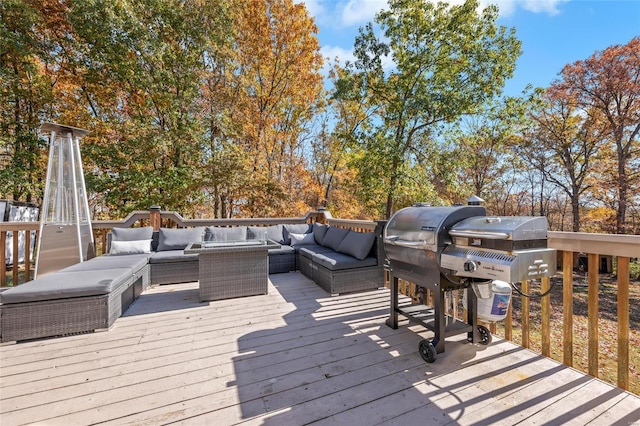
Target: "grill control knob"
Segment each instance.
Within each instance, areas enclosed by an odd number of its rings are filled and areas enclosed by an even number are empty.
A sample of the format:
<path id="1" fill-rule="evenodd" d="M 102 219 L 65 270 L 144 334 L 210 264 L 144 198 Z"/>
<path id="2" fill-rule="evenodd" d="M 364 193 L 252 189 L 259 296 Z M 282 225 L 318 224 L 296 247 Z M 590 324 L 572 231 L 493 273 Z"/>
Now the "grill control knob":
<path id="1" fill-rule="evenodd" d="M 469 260 L 470 261 L 466 261 L 463 265 L 464 271 L 470 272 L 474 272 L 478 269 L 478 265 L 473 261 Z"/>

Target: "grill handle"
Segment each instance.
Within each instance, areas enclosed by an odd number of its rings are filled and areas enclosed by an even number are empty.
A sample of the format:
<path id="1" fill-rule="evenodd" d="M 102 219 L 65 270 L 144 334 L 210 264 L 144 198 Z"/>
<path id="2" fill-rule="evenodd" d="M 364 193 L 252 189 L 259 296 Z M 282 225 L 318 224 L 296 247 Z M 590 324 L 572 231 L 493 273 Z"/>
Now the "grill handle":
<path id="1" fill-rule="evenodd" d="M 403 247 L 416 248 L 421 248 L 425 246 L 425 241 L 409 241 L 400 239 L 399 236 L 389 236 L 384 238 L 384 242 L 387 243 Z"/>
<path id="2" fill-rule="evenodd" d="M 453 230 L 448 231 L 450 235 L 454 237 L 477 238 L 487 239 L 494 240 L 506 240 L 510 238 L 510 234 L 501 232 L 481 232 L 475 231 Z"/>

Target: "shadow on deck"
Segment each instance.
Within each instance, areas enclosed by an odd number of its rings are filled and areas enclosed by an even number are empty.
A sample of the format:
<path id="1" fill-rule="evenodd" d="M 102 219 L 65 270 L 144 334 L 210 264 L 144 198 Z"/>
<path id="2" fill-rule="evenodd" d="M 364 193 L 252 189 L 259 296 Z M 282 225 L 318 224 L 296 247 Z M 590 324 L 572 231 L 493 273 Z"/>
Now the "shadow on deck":
<path id="1" fill-rule="evenodd" d="M 397 331 L 386 326 L 390 294 L 385 290 L 332 297 L 298 273 L 270 275 L 269 295 L 202 303 L 198 302 L 197 283 L 150 288 L 108 332 L 29 342 L 1 347 L 0 412 L 3 426 L 32 423 L 49 424 L 257 424 L 272 425 L 333 424 L 365 425 L 384 424 L 631 424 L 640 421 L 640 398 L 498 338 L 489 346 L 469 344 L 462 336 L 447 339 L 446 353 L 439 354 L 435 363 L 426 364 L 418 353 L 418 341 L 432 334 L 421 327 L 403 322 Z"/>

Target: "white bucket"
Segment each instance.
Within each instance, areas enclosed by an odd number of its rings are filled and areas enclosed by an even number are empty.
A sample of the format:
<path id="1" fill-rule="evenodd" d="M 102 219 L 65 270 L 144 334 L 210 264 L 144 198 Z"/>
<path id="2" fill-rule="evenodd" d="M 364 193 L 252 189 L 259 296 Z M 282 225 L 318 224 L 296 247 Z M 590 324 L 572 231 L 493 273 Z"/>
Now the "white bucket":
<path id="1" fill-rule="evenodd" d="M 495 280 L 491 284 L 491 296 L 487 298 L 477 298 L 477 314 L 478 318 L 488 321 L 501 321 L 506 317 L 510 302 L 512 289 L 509 283 L 503 281 Z"/>

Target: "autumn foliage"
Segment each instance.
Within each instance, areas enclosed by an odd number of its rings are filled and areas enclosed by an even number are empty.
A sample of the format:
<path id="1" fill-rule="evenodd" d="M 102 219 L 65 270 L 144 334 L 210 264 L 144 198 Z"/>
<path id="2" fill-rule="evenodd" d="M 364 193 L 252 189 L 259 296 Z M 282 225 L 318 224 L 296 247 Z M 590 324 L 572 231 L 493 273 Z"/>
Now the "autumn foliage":
<path id="1" fill-rule="evenodd" d="M 502 85 L 513 73 L 520 46 L 514 29 L 496 26 L 496 6 L 479 9 L 475 0 L 451 6 L 420 0 L 394 0 L 355 39 L 356 64 L 333 64 L 326 78 L 315 25 L 304 4 L 290 0 L 104 0 L 4 0 L 0 8 L 0 198 L 41 203 L 48 145 L 38 130 L 43 121 L 52 121 L 90 130 L 81 147 L 93 218 L 115 218 L 155 204 L 190 217 L 295 216 L 324 205 L 337 217 L 377 219 L 416 201 L 444 204 L 463 203 L 469 195 L 480 195 L 494 214 L 542 214 L 548 216 L 552 229 L 639 233 L 640 36 L 621 46 L 613 46 L 564 68 L 555 83 L 514 98 L 501 98 Z"/>

